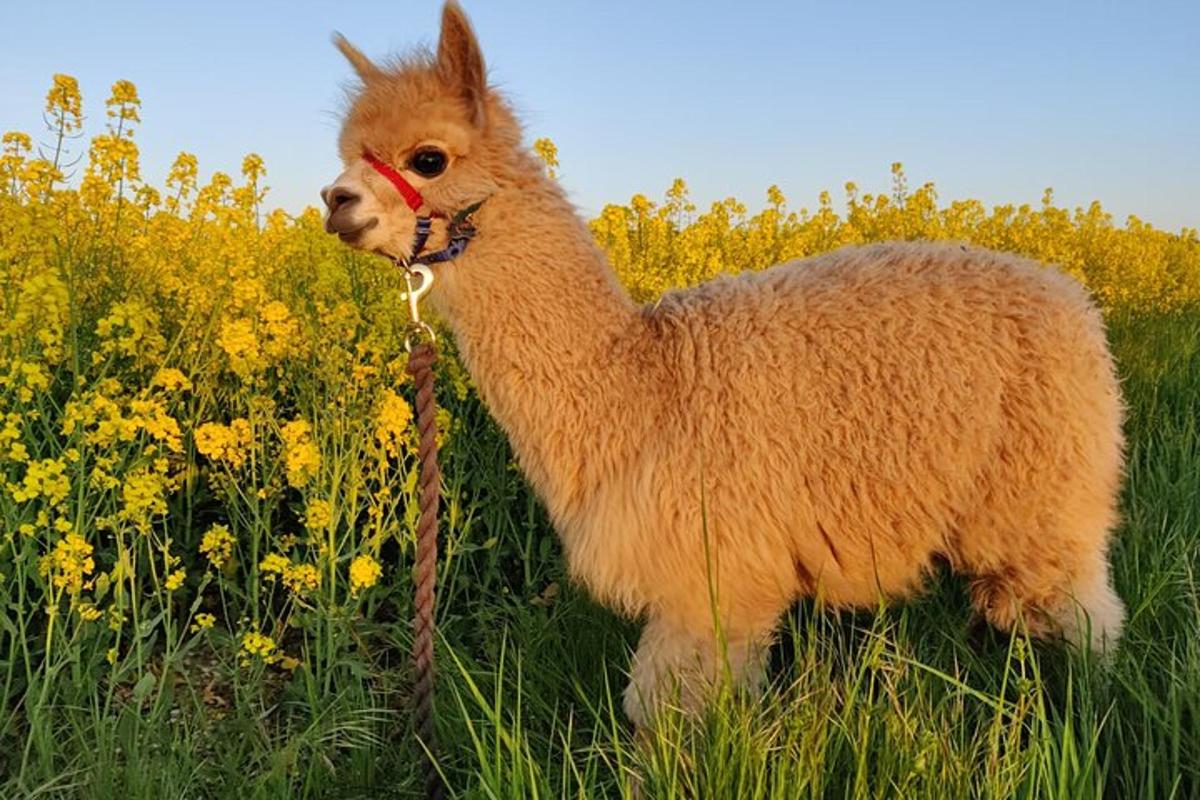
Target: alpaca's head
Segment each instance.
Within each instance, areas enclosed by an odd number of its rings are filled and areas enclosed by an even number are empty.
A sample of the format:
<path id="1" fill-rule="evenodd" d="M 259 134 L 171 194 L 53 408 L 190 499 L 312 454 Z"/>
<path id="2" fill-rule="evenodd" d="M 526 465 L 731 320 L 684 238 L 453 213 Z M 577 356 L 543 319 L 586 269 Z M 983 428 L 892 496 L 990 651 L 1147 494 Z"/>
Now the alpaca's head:
<path id="1" fill-rule="evenodd" d="M 510 181 L 528 160 L 520 153 L 520 130 L 512 113 L 496 93 L 488 88 L 482 54 L 466 17 L 455 1 L 445 5 L 436 56 L 423 50 L 385 64 L 375 64 L 340 35 L 334 40 L 360 77 L 362 86 L 353 91 L 338 144 L 345 169 L 321 194 L 327 206 L 326 229 L 354 247 L 398 257 L 410 256 L 416 217 L 396 187 L 364 159 L 370 155 L 397 171 L 421 194 L 425 204 L 421 213 L 449 217 L 456 211 L 489 196 Z"/>

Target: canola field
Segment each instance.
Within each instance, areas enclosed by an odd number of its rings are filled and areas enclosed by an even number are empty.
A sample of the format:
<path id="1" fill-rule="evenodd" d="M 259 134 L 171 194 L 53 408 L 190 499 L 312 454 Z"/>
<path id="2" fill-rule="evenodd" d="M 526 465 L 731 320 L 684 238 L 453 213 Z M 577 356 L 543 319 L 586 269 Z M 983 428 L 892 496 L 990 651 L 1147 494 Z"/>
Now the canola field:
<path id="1" fill-rule="evenodd" d="M 152 186 L 139 171 L 140 103 L 135 85 L 118 80 L 88 132 L 76 80 L 56 74 L 45 101 L 46 130 L 4 133 L 0 150 L 0 747 L 0 797 L 353 797 L 420 796 L 406 709 L 416 444 L 402 342 L 407 321 L 400 277 L 386 260 L 354 253 L 323 232 L 320 212 L 271 210 L 263 159 L 248 154 L 237 177 L 218 172 L 201 184 L 198 157 L 180 152 L 162 186 Z M 723 696 L 699 728 L 676 719 L 639 746 L 620 713 L 618 695 L 635 627 L 596 607 L 566 581 L 556 539 L 447 341 L 439 368 L 445 483 L 439 622 L 444 769 L 457 797 L 621 797 L 635 790 L 652 797 L 1192 797 L 1200 793 L 1200 237 L 1194 229 L 1168 233 L 1133 217 L 1118 223 L 1099 205 L 1059 208 L 1048 188 L 1038 204 L 989 208 L 977 200 L 942 201 L 932 183 L 912 189 L 895 163 L 888 191 L 868 194 L 852 184 L 799 210 L 773 186 L 756 214 L 733 198 L 697 210 L 679 179 L 658 203 L 640 194 L 590 220 L 591 230 L 629 291 L 641 300 L 730 271 L 760 268 L 850 244 L 895 239 L 951 239 L 1023 254 L 1055 265 L 1084 281 L 1105 309 L 1129 402 L 1130 459 L 1122 528 L 1113 554 L 1118 586 L 1131 615 L 1125 644 L 1109 664 L 971 627 L 961 585 L 939 576 L 927 600 L 874 615 L 832 615 L 802 604 L 781 640 L 771 689 L 762 697 Z M 553 143 L 534 144 L 551 172 L 559 166 Z"/>

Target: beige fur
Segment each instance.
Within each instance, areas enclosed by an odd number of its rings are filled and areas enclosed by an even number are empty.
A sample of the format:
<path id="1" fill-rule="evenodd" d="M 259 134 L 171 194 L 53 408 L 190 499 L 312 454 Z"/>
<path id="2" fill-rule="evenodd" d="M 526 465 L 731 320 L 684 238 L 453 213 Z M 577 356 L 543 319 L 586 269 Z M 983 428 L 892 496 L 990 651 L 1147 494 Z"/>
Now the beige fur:
<path id="1" fill-rule="evenodd" d="M 454 162 L 443 176 L 419 184 L 431 206 L 445 213 L 488 196 L 477 218 L 480 235 L 461 259 L 439 267 L 432 301 L 451 326 L 474 381 L 555 523 L 573 575 L 605 603 L 648 621 L 634 661 L 625 709 L 641 722 L 674 677 L 681 678 L 686 701 L 698 704 L 706 680 L 726 661 L 736 678 L 754 684 L 761 676 L 762 653 L 782 612 L 799 597 L 817 595 L 836 607 L 864 607 L 917 592 L 938 556 L 972 580 L 972 601 L 991 623 L 1101 647 L 1118 636 L 1124 608 L 1111 589 L 1106 555 L 1122 468 L 1121 400 L 1099 313 L 1073 279 L 1016 256 L 956 245 L 901 243 L 856 247 L 671 293 L 650 307 L 637 307 L 623 291 L 571 205 L 523 146 L 512 112 L 483 82 L 482 58 L 462 12 L 452 3 L 445 10 L 439 52 L 378 68 L 350 48 L 364 86 L 354 95 L 340 144 L 347 168 L 337 183 L 360 194 L 355 219 L 377 221 L 354 244 L 390 254 L 407 254 L 414 218 L 392 187 L 362 165 L 364 147 L 402 167 L 409 152 L 426 140 L 448 143 Z"/>

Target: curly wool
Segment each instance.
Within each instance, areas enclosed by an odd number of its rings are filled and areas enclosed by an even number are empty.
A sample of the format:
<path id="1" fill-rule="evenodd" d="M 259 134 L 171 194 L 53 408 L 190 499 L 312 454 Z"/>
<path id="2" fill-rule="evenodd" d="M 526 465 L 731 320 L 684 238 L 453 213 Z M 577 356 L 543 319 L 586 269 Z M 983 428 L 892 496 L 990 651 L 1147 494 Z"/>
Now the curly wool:
<path id="1" fill-rule="evenodd" d="M 342 139 L 346 171 L 338 179 L 379 222 L 365 247 L 397 252 L 411 239 L 412 214 L 358 162 L 360 149 L 404 154 L 425 138 L 446 142 L 456 161 L 446 174 L 420 188 L 428 203 L 448 211 L 487 195 L 476 217 L 479 236 L 462 258 L 440 267 L 430 298 L 448 321 L 480 394 L 510 439 L 520 465 L 548 509 L 563 542 L 571 572 L 602 601 L 647 621 L 634 661 L 625 710 L 641 723 L 678 679 L 686 703 L 694 707 L 725 663 L 738 681 L 761 681 L 763 653 L 781 614 L 799 597 L 818 596 L 831 606 L 864 607 L 913 594 L 939 559 L 970 578 L 973 603 L 992 624 L 1101 648 L 1116 642 L 1125 610 L 1110 585 L 1107 555 L 1123 461 L 1122 403 L 1100 315 L 1080 285 L 1059 272 L 1016 256 L 951 244 L 894 243 L 850 248 L 757 272 L 724 277 L 639 308 L 624 292 L 575 210 L 520 142 L 520 127 L 498 93 L 482 84 L 482 56 L 461 10 L 448 3 L 437 61 L 378 70 L 345 44 L 366 86 L 351 107 Z"/>

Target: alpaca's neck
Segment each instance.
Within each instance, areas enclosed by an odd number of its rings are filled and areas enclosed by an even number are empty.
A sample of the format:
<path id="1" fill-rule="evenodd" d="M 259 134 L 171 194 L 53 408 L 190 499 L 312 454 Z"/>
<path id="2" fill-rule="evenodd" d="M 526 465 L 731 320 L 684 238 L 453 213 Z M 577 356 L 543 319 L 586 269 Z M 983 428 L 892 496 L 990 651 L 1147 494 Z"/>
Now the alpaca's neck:
<path id="1" fill-rule="evenodd" d="M 637 346 L 641 324 L 638 309 L 622 289 L 588 231 L 556 186 L 539 177 L 522 186 L 507 188 L 489 198 L 478 216 L 479 234 L 462 257 L 440 269 L 432 297 L 453 330 L 466 365 L 491 413 L 505 430 L 523 468 L 557 522 L 568 522 L 608 473 L 621 467 L 630 450 L 622 442 L 639 424 L 631 418 L 637 405 L 635 382 L 640 379 Z"/>

